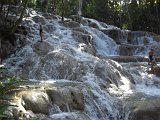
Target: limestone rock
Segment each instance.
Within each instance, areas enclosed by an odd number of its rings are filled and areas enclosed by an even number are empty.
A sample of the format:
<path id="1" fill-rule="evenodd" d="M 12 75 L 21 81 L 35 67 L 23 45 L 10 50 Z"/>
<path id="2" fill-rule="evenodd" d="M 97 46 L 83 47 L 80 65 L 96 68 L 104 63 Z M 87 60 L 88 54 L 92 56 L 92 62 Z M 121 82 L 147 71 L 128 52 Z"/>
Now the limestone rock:
<path id="1" fill-rule="evenodd" d="M 91 23 L 90 20 L 88 25 L 91 27 L 99 29 L 99 27 L 96 23 L 92 22 Z"/>
<path id="2" fill-rule="evenodd" d="M 33 92 L 35 91 L 28 91 L 25 93 L 23 93 L 22 98 L 22 104 L 26 110 L 31 110 L 35 113 L 41 113 L 49 115 L 47 114 L 49 114 L 49 110 L 51 106 L 51 103 L 49 98 L 47 94 L 43 92 L 37 91 Z"/>
<path id="3" fill-rule="evenodd" d="M 160 66 L 155 66 L 154 68 L 153 66 L 152 74 L 155 74 L 156 76 L 160 76 Z"/>
<path id="4" fill-rule="evenodd" d="M 59 23 L 66 27 L 71 28 L 81 27 L 80 26 L 80 24 L 78 22 L 72 21 L 62 21 Z"/>
<path id="5" fill-rule="evenodd" d="M 47 55 L 49 52 L 54 50 L 53 46 L 52 46 L 48 43 L 44 41 L 43 42 L 39 42 L 35 43 L 33 49 L 34 47 L 34 53 L 35 51 L 38 55 L 43 56 Z"/>
<path id="6" fill-rule="evenodd" d="M 79 48 L 83 51 L 91 54 L 94 55 L 96 54 L 96 50 L 94 46 L 94 41 L 91 35 L 87 33 L 84 31 L 81 32 L 80 28 L 79 30 L 75 31 L 72 32 L 72 35 L 74 38 L 79 44 Z"/>
<path id="7" fill-rule="evenodd" d="M 78 61 L 76 59 L 69 55 L 65 52 L 61 51 L 62 52 L 53 52 L 49 54 L 48 54 L 40 61 L 38 69 L 35 69 L 33 72 L 33 74 L 35 78 L 40 80 L 43 79 L 49 79 L 46 76 L 46 75 L 50 77 L 51 78 L 58 79 L 56 78 L 61 79 L 65 79 L 63 78 L 71 79 L 75 79 L 73 80 L 80 78 L 77 76 L 81 76 L 80 68 L 76 71 L 78 72 L 74 72 L 76 67 L 78 63 Z M 44 74 L 45 72 L 45 76 Z"/>
<path id="8" fill-rule="evenodd" d="M 159 112 L 160 108 L 160 99 L 157 97 L 147 97 L 147 96 L 140 93 L 138 94 L 139 93 L 132 95 L 128 98 L 126 102 L 126 106 L 124 107 L 128 107 L 128 108 L 130 112 L 129 117 L 128 119 L 131 120 L 159 120 L 160 114 Z"/>
<path id="9" fill-rule="evenodd" d="M 101 30 L 101 31 L 110 37 L 114 40 L 116 40 L 114 41 L 118 44 L 126 43 L 125 42 L 124 38 L 125 39 L 124 33 L 119 29 L 111 29 L 107 30 Z"/>
<path id="10" fill-rule="evenodd" d="M 69 112 L 73 111 L 84 110 L 84 104 L 83 97 L 83 93 L 79 90 L 75 88 L 67 87 L 63 87 L 65 88 L 51 89 L 47 89 L 47 93 L 50 97 L 53 103 L 54 104 L 58 105 L 63 112 Z"/>
<path id="11" fill-rule="evenodd" d="M 47 23 L 45 21 L 45 18 L 43 17 L 37 16 L 35 16 L 31 19 L 33 19 L 35 23 L 39 23 L 43 24 Z"/>
<path id="12" fill-rule="evenodd" d="M 120 80 L 121 80 L 121 75 L 126 76 L 124 77 L 128 77 L 129 80 L 133 83 L 134 83 L 134 81 L 131 75 L 125 71 L 122 67 L 119 68 L 115 65 L 117 64 L 113 62 L 115 61 L 110 61 L 110 60 L 107 62 L 114 65 L 111 67 L 105 67 L 108 66 L 107 63 L 106 63 L 102 61 L 96 64 L 95 67 L 94 74 L 105 81 L 110 82 L 108 83 L 116 84 L 114 85 L 119 86 L 123 84 Z M 112 67 L 114 66 L 115 67 L 114 70 L 115 68 L 114 73 Z M 121 74 L 118 72 L 121 71 Z"/>
<path id="13" fill-rule="evenodd" d="M 88 24 L 88 20 L 86 19 L 81 19 L 81 24 L 84 24 L 82 25 L 87 26 Z"/>
<path id="14" fill-rule="evenodd" d="M 121 44 L 121 46 L 119 48 L 119 54 L 121 55 L 125 55 L 130 56 L 134 55 L 135 51 L 143 52 L 145 49 L 145 47 L 143 46 L 138 45 L 126 44 Z"/>
<path id="15" fill-rule="evenodd" d="M 47 25 L 43 26 L 44 31 L 48 33 L 53 33 L 54 30 L 56 30 L 55 26 L 52 25 L 54 24 L 48 24 L 50 23 L 46 24 Z"/>

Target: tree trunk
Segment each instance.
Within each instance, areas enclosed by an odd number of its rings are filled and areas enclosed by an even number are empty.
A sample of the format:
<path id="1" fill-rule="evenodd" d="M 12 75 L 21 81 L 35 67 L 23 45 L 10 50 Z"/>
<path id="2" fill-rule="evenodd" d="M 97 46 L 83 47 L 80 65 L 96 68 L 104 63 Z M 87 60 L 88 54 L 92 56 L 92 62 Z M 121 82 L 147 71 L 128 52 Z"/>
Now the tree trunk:
<path id="1" fill-rule="evenodd" d="M 159 15 L 158 6 L 156 2 L 156 11 L 158 24 L 158 32 L 157 30 L 158 34 L 160 34 L 160 22 Z"/>
<path id="2" fill-rule="evenodd" d="M 64 21 L 64 9 L 65 11 L 64 6 L 65 8 L 64 4 L 64 0 L 62 0 L 62 19 L 60 20 Z"/>
<path id="3" fill-rule="evenodd" d="M 14 33 L 20 24 L 23 18 L 25 11 L 27 7 L 28 3 L 29 0 L 24 0 L 24 7 L 20 15 L 20 17 L 15 23 L 13 27 L 12 26 L 11 34 Z"/>
<path id="4" fill-rule="evenodd" d="M 2 1 L 0 9 L 0 13 L 2 13 L 3 9 L 4 1 Z"/>
<path id="5" fill-rule="evenodd" d="M 51 4 L 52 8 L 51 10 L 52 12 L 50 13 L 55 14 L 56 6 L 56 1 L 55 0 L 51 0 Z"/>
<path id="6" fill-rule="evenodd" d="M 48 11 L 49 6 L 50 4 L 50 0 L 47 0 L 47 2 L 45 8 L 45 13 L 49 12 Z"/>
<path id="7" fill-rule="evenodd" d="M 152 21 L 152 16 L 150 8 L 150 5 L 148 8 L 148 15 L 149 23 L 149 27 L 150 27 L 152 31 L 150 32 L 153 32 Z"/>
<path id="8" fill-rule="evenodd" d="M 11 2 L 9 2 L 9 5 L 7 9 L 7 12 L 4 19 L 4 24 L 6 27 L 8 16 L 10 10 L 11 4 Z"/>
<path id="9" fill-rule="evenodd" d="M 128 7 L 128 3 L 124 2 L 126 3 L 127 14 L 129 22 L 130 29 L 133 30 L 132 22 L 131 18 Z"/>

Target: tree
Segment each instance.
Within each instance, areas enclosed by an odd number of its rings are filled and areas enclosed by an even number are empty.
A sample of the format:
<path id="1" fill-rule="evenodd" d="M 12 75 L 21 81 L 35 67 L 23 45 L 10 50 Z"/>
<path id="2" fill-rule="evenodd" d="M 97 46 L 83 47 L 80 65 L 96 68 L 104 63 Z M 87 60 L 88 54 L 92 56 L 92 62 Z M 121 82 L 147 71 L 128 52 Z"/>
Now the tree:
<path id="1" fill-rule="evenodd" d="M 23 7 L 23 8 L 19 18 L 14 24 L 12 28 L 11 33 L 14 33 L 22 21 L 22 20 L 24 16 L 25 11 L 27 7 L 27 5 L 29 0 L 24 0 L 22 1 Z"/>

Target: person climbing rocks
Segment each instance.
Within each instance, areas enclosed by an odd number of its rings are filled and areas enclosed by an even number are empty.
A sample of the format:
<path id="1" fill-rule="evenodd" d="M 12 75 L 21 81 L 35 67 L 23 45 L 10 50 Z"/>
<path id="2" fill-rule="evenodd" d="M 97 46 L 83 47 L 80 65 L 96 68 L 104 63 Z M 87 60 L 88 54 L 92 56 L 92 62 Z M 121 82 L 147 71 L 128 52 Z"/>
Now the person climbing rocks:
<path id="1" fill-rule="evenodd" d="M 41 43 L 43 40 L 43 32 L 42 25 L 40 23 L 40 27 L 39 31 L 41 39 Z"/>
<path id="2" fill-rule="evenodd" d="M 149 63 L 147 64 L 151 65 L 154 60 L 155 62 L 155 53 L 154 49 L 150 48 L 152 49 L 149 51 Z"/>

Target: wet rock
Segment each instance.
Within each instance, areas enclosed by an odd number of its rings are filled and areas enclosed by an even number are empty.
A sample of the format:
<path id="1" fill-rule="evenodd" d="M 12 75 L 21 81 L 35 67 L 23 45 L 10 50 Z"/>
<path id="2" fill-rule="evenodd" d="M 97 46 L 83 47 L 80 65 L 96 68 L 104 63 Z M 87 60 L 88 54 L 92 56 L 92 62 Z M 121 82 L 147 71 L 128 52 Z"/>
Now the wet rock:
<path id="1" fill-rule="evenodd" d="M 156 66 L 154 67 L 153 68 L 153 72 L 152 70 L 153 74 L 155 74 L 156 76 L 160 76 L 160 66 Z"/>
<path id="2" fill-rule="evenodd" d="M 58 105 L 63 112 L 71 112 L 77 110 L 75 111 L 84 110 L 84 106 L 83 95 L 82 91 L 81 91 L 78 89 L 74 87 L 74 88 L 69 87 L 65 87 L 63 88 L 51 89 L 47 89 L 47 93 L 50 97 L 53 103 L 54 104 Z"/>
<path id="3" fill-rule="evenodd" d="M 43 13 L 42 16 L 46 18 L 44 19 L 53 19 L 58 20 L 59 19 L 58 16 L 48 13 Z"/>
<path id="4" fill-rule="evenodd" d="M 47 55 L 49 52 L 54 50 L 53 46 L 52 46 L 48 43 L 44 41 L 43 42 L 37 41 L 39 42 L 35 43 L 33 48 L 34 52 L 36 52 L 38 55 L 43 56 Z"/>
<path id="5" fill-rule="evenodd" d="M 68 21 L 64 22 L 66 21 L 62 21 L 59 23 L 66 27 L 71 28 L 81 27 L 79 26 L 81 25 L 77 22 L 73 21 Z"/>
<path id="6" fill-rule="evenodd" d="M 111 59 L 118 62 L 128 63 L 129 62 L 148 62 L 148 58 L 146 58 L 142 56 L 106 56 L 108 57 L 99 56 L 100 58 L 107 59 Z M 157 58 L 157 61 L 160 61 L 160 58 Z"/>
<path id="7" fill-rule="evenodd" d="M 118 67 L 114 61 L 107 61 L 111 64 L 113 64 L 113 66 L 111 67 L 105 67 L 108 66 L 107 63 L 100 61 L 102 62 L 97 63 L 95 66 L 94 74 L 98 77 L 109 83 L 115 84 L 117 87 L 124 84 L 121 80 L 122 79 L 121 76 L 125 76 L 127 79 L 127 76 L 129 80 L 133 83 L 134 83 L 134 81 L 131 75 L 125 71 L 122 67 Z M 114 66 L 114 72 L 112 68 L 112 67 Z"/>
<path id="8" fill-rule="evenodd" d="M 80 44 L 79 43 L 79 47 L 81 51 L 91 54 L 95 56 L 96 54 L 96 50 L 92 45 Z"/>
<path id="9" fill-rule="evenodd" d="M 99 29 L 99 27 L 96 23 L 92 22 L 89 22 L 88 26 L 89 24 L 89 26 L 94 28 Z"/>
<path id="10" fill-rule="evenodd" d="M 130 111 L 129 118 L 127 119 L 132 120 L 159 120 L 160 118 L 160 112 L 159 114 L 160 106 L 160 99 L 157 97 L 150 97 L 140 93 L 135 93 L 137 94 L 134 94 L 130 96 L 128 96 L 127 100 L 126 98 L 125 104 L 126 112 L 129 111 Z"/>
<path id="11" fill-rule="evenodd" d="M 32 18 L 35 23 L 38 23 L 45 24 L 46 22 L 44 17 L 36 16 L 32 17 Z"/>
<path id="12" fill-rule="evenodd" d="M 84 34 L 89 34 L 89 32 L 84 29 L 80 27 L 75 28 L 71 29 L 73 30 L 73 35 L 75 31 L 76 34 L 76 32 L 80 32 Z"/>
<path id="13" fill-rule="evenodd" d="M 86 26 L 90 23 L 88 23 L 88 19 L 82 19 L 81 21 L 81 25 L 82 23 L 85 27 Z"/>
<path id="14" fill-rule="evenodd" d="M 130 73 L 124 68 L 120 65 L 119 66 L 117 62 L 112 60 L 108 60 L 108 61 L 114 68 L 115 66 L 115 70 L 116 68 L 121 74 L 122 75 L 129 79 L 129 80 L 131 83 L 130 83 L 130 87 L 132 87 L 131 82 L 132 83 L 134 84 L 135 84 L 134 79 Z"/>
<path id="15" fill-rule="evenodd" d="M 124 37 L 125 32 L 124 34 L 123 31 L 119 29 L 110 29 L 108 30 L 101 30 L 101 31 L 110 37 L 114 40 L 115 40 L 116 43 L 119 44 L 125 43 L 125 35 Z"/>
<path id="16" fill-rule="evenodd" d="M 59 114 L 56 115 L 56 114 L 51 117 L 56 120 L 62 119 L 60 120 L 90 120 L 90 119 L 85 113 L 81 112 L 74 112 L 76 113 L 72 112 L 70 113 L 72 114 L 66 114 L 68 113 L 64 114 L 64 117 L 62 118 L 59 117 Z"/>
<path id="17" fill-rule="evenodd" d="M 89 45 L 90 42 L 92 42 L 92 39 L 90 34 L 85 34 L 81 32 L 74 31 L 73 30 L 72 35 L 76 41 L 80 43 L 84 43 L 88 45 Z"/>
<path id="18" fill-rule="evenodd" d="M 56 31 L 56 28 L 52 25 L 54 24 L 47 24 L 43 27 L 44 31 L 46 31 L 48 33 L 53 33 L 55 29 Z"/>
<path id="19" fill-rule="evenodd" d="M 134 55 L 135 51 L 142 52 L 146 49 L 144 48 L 146 47 L 138 45 L 126 44 L 121 44 L 121 46 L 119 48 L 119 54 L 122 55 L 130 56 Z"/>
<path id="20" fill-rule="evenodd" d="M 49 78 L 62 79 L 66 78 L 71 79 L 77 79 L 73 76 L 72 76 L 74 73 L 73 69 L 77 66 L 77 60 L 76 60 L 72 57 L 67 54 L 68 53 L 61 51 L 63 52 L 56 53 L 58 52 L 55 52 L 48 54 L 41 60 L 39 64 L 38 69 L 35 69 L 33 72 L 33 73 L 37 80 L 38 79 L 48 79 L 47 76 L 51 77 Z M 79 75 L 81 76 L 80 72 Z"/>
<path id="21" fill-rule="evenodd" d="M 160 76 L 160 67 L 156 67 L 154 71 L 154 73 L 156 76 Z"/>
<path id="22" fill-rule="evenodd" d="M 22 98 L 21 102 L 22 101 L 21 105 L 22 104 L 26 110 L 30 110 L 34 112 L 35 113 L 41 113 L 49 115 L 47 114 L 49 114 L 49 110 L 51 106 L 51 103 L 49 98 L 47 94 L 43 92 L 37 91 L 33 92 L 35 91 L 28 91 L 24 93 L 23 92 Z"/>
<path id="23" fill-rule="evenodd" d="M 160 119 L 159 115 L 160 117 L 159 109 L 160 111 L 160 103 L 159 105 L 160 101 L 158 100 L 146 100 L 142 102 L 139 102 L 136 107 L 133 111 L 133 115 L 131 120 L 140 120 L 138 119 L 145 120 L 150 120 L 150 119 L 154 120 L 158 120 Z"/>
<path id="24" fill-rule="evenodd" d="M 128 42 L 130 44 L 138 45 L 139 44 L 139 40 L 137 39 L 141 38 L 141 43 L 144 43 L 142 44 L 147 45 L 148 44 L 150 40 L 149 41 L 148 37 L 153 36 L 153 33 L 144 31 L 128 31 L 127 43 Z"/>
<path id="25" fill-rule="evenodd" d="M 91 54 L 94 55 L 96 54 L 96 48 L 95 48 L 93 39 L 91 35 L 87 33 L 86 35 L 85 31 L 81 31 L 81 29 L 77 29 L 77 30 L 72 32 L 72 35 L 74 38 L 79 44 L 79 48 L 83 51 Z"/>

